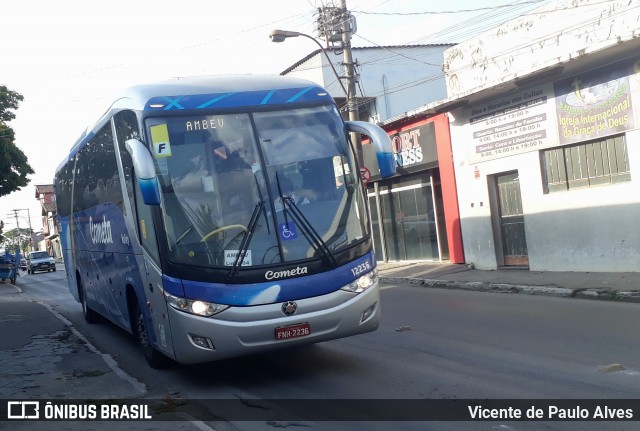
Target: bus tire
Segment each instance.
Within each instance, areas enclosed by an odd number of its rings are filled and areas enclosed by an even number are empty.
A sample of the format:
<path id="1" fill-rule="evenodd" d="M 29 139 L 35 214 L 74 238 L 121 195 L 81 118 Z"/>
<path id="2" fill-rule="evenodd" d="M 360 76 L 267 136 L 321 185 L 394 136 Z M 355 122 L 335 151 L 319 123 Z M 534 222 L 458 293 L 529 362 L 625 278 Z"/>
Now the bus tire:
<path id="1" fill-rule="evenodd" d="M 152 346 L 149 340 L 149 336 L 141 307 L 136 300 L 135 308 L 134 323 L 134 335 L 135 335 L 147 362 L 150 367 L 154 369 L 160 369 L 166 367 L 169 361 L 168 358 Z"/>
<path id="2" fill-rule="evenodd" d="M 89 307 L 86 300 L 86 295 L 84 287 L 79 276 L 77 282 L 80 295 L 80 301 L 82 306 L 84 319 L 87 323 L 91 324 L 99 322 L 100 318 L 99 314 Z"/>

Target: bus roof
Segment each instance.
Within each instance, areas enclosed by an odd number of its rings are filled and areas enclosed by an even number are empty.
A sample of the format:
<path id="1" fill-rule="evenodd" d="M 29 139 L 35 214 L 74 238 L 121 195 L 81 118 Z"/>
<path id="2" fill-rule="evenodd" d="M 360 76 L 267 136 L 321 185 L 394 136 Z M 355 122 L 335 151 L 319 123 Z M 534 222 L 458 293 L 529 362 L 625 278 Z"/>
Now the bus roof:
<path id="1" fill-rule="evenodd" d="M 297 78 L 274 75 L 220 75 L 189 77 L 180 77 L 153 83 L 132 86 L 122 93 L 95 124 L 87 128 L 74 144 L 70 152 L 72 156 L 84 142 L 90 139 L 95 131 L 101 127 L 114 113 L 126 109 L 151 112 L 179 111 L 189 109 L 220 108 L 237 108 L 253 106 L 313 102 L 332 102 L 332 98 L 325 89 L 313 82 Z"/>
<path id="2" fill-rule="evenodd" d="M 122 98 L 116 101 L 112 107 L 123 107 L 136 110 L 152 110 L 193 109 L 222 106 L 227 107 L 251 106 L 264 104 L 287 103 L 309 99 L 332 100 L 327 92 L 316 83 L 301 79 L 272 75 L 222 75 L 218 76 L 208 76 L 177 78 L 155 83 L 133 86 L 125 91 Z M 297 95 L 300 90 L 306 90 L 307 97 L 290 100 Z M 202 96 L 203 103 L 197 104 L 198 96 Z M 217 96 L 217 100 L 211 99 L 205 100 L 210 96 Z M 256 94 L 255 98 L 246 96 Z M 272 93 L 271 97 L 267 98 L 268 93 Z M 278 92 L 284 97 L 277 97 Z"/>

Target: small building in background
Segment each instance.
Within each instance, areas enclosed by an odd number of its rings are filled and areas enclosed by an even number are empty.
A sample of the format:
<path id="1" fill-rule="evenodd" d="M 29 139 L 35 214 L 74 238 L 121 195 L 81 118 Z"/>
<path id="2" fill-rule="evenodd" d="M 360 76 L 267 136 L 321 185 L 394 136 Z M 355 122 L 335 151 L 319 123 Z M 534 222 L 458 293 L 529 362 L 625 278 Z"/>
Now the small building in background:
<path id="1" fill-rule="evenodd" d="M 39 200 L 42 210 L 41 214 L 42 228 L 42 238 L 37 242 L 38 246 L 37 250 L 45 250 L 56 259 L 62 259 L 62 254 L 57 223 L 57 209 L 54 189 L 52 184 L 36 185 L 35 198 Z"/>

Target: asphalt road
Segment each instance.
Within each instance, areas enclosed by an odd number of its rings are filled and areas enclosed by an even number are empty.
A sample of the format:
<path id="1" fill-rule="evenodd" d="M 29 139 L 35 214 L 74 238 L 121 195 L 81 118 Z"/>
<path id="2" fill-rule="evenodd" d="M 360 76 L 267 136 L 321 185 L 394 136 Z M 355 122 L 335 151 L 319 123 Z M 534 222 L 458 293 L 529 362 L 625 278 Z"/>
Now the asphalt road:
<path id="1" fill-rule="evenodd" d="M 192 400 L 211 399 L 385 399 L 597 399 L 640 398 L 640 346 L 637 329 L 640 325 L 640 304 L 449 290 L 402 285 L 384 285 L 382 292 L 383 317 L 381 327 L 376 332 L 302 348 L 195 366 L 174 366 L 162 371 L 148 369 L 131 336 L 107 322 L 89 326 L 83 321 L 80 307 L 66 290 L 63 271 L 21 276 L 20 284 L 27 296 L 49 304 L 66 317 L 102 352 L 110 354 L 126 372 L 147 385 L 150 397 L 174 397 Z M 206 425 L 213 429 L 268 429 L 299 426 L 315 429 L 536 430 L 636 430 L 639 422 L 527 422 L 505 421 L 479 422 L 370 422 L 328 423 L 298 422 L 287 419 L 273 422 L 209 421 Z M 205 403 L 196 408 L 205 411 L 212 406 Z M 355 407 L 345 402 L 345 408 Z"/>

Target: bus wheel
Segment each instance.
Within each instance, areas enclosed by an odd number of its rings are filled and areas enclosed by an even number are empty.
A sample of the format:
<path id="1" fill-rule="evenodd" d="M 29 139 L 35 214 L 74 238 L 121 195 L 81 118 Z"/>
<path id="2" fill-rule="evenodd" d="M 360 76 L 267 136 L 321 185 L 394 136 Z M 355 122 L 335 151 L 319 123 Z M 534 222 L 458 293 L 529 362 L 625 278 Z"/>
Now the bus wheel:
<path id="1" fill-rule="evenodd" d="M 140 304 L 136 303 L 135 326 L 135 334 L 147 362 L 150 367 L 155 369 L 164 368 L 168 363 L 168 358 L 152 346 L 149 340 L 149 336 Z"/>
<path id="2" fill-rule="evenodd" d="M 91 324 L 96 323 L 100 320 L 99 314 L 89 307 L 87 303 L 85 290 L 83 285 L 79 278 L 78 278 L 77 282 L 80 294 L 80 298 L 84 317 L 86 322 Z"/>

